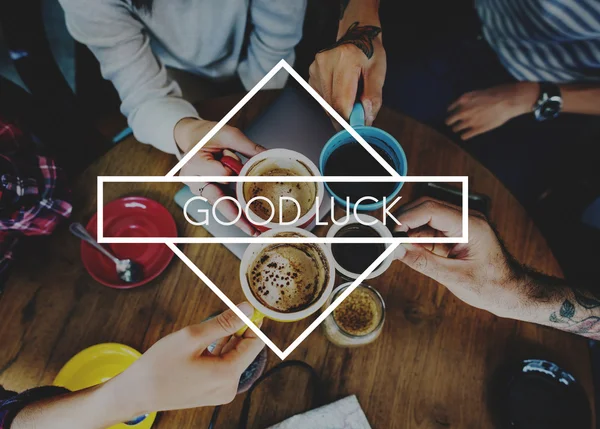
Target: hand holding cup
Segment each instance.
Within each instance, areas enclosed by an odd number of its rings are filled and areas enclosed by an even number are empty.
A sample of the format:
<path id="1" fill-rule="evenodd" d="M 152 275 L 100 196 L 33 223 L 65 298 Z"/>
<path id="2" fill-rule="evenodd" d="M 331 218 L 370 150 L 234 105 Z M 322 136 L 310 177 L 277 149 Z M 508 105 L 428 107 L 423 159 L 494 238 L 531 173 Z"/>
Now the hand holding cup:
<path id="1" fill-rule="evenodd" d="M 250 331 L 246 332 L 240 339 L 230 342 L 231 336 L 245 325 L 232 310 L 227 310 L 214 318 L 199 324 L 190 326 L 165 337 L 152 346 L 142 357 L 123 373 L 110 380 L 102 387 L 105 394 L 119 405 L 117 409 L 121 422 L 153 411 L 161 411 L 223 404 L 232 401 L 236 394 L 240 377 L 243 372 L 254 360 L 265 344 Z M 242 303 L 237 307 L 250 317 L 254 309 L 247 303 Z M 217 340 L 218 353 L 211 353 L 206 349 Z"/>
<path id="2" fill-rule="evenodd" d="M 197 154 L 184 165 L 181 170 L 181 176 L 231 176 L 235 172 L 220 161 L 225 157 L 239 159 L 235 152 L 248 157 L 252 157 L 264 151 L 265 148 L 251 141 L 239 129 L 229 126 L 224 126 L 218 133 L 199 150 Z M 215 122 L 188 118 L 180 121 L 175 128 L 176 140 L 180 148 L 187 154 L 216 124 Z M 226 181 L 219 184 L 213 183 L 194 182 L 186 184 L 190 187 L 191 192 L 204 198 L 212 204 L 227 194 L 220 185 L 226 184 Z M 230 221 L 236 220 L 237 212 L 235 205 L 230 201 L 224 201 L 218 206 L 221 213 Z M 239 217 L 235 225 L 251 236 L 258 234 L 254 226 L 243 217 Z"/>

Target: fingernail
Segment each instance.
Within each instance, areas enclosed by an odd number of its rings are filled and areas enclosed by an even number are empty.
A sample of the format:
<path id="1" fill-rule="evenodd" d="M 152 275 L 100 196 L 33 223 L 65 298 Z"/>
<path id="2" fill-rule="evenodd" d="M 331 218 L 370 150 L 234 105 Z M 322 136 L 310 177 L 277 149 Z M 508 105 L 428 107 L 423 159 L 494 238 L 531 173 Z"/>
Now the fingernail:
<path id="1" fill-rule="evenodd" d="M 243 302 L 239 304 L 238 303 L 238 307 L 246 316 L 251 317 L 254 313 L 254 308 L 247 302 Z"/>
<path id="2" fill-rule="evenodd" d="M 395 232 L 399 232 L 406 233 L 408 232 L 408 228 L 405 224 L 401 224 L 397 226 L 394 229 Z"/>
<path id="3" fill-rule="evenodd" d="M 403 259 L 406 255 L 407 251 L 403 244 L 400 244 L 396 249 L 394 252 L 394 255 L 396 259 Z"/>

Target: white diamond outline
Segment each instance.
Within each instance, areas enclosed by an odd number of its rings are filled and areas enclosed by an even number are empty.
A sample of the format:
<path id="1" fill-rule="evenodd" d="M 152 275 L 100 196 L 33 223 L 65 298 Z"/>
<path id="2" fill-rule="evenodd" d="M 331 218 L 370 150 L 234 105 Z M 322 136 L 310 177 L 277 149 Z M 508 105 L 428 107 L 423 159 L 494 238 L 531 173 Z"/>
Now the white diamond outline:
<path id="1" fill-rule="evenodd" d="M 398 243 L 391 245 L 337 298 L 330 306 L 323 310 L 319 316 L 283 351 L 276 345 L 217 287 L 185 254 L 182 250 L 172 243 L 167 243 L 167 245 L 216 295 L 264 342 L 281 360 L 285 360 L 323 321 L 330 313 L 334 311 L 349 294 L 365 280 L 367 276 L 381 264 L 399 245 Z"/>
<path id="2" fill-rule="evenodd" d="M 283 59 L 238 102 L 230 112 L 226 115 L 164 176 L 97 176 L 97 242 L 102 243 L 164 243 L 241 319 L 282 361 L 291 354 L 323 321 L 350 294 L 402 243 L 468 243 L 468 176 L 401 176 Z M 177 243 L 244 243 L 248 242 L 265 243 L 280 243 L 282 239 L 270 238 L 211 238 L 159 238 L 153 237 L 135 238 L 103 237 L 103 183 L 112 182 L 130 183 L 139 182 L 189 182 L 220 182 L 226 180 L 230 182 L 259 181 L 290 181 L 290 177 L 271 177 L 266 180 L 259 180 L 255 177 L 251 178 L 210 176 L 196 177 L 174 176 L 178 171 L 261 89 L 283 67 L 310 95 L 386 169 L 390 175 L 385 177 L 325 177 L 303 178 L 302 182 L 361 182 L 370 180 L 376 182 L 462 182 L 462 237 L 397 237 L 382 240 L 353 238 L 349 239 L 306 238 L 286 239 L 282 242 L 332 243 L 339 242 L 382 242 L 391 244 L 332 304 L 326 308 L 296 340 L 283 351 L 272 342 L 175 244 Z"/>
<path id="3" fill-rule="evenodd" d="M 244 96 L 229 113 L 224 116 L 200 141 L 197 145 L 184 156 L 166 175 L 167 177 L 175 175 L 204 145 L 207 142 L 224 126 L 228 123 L 231 118 L 251 99 L 283 68 L 339 123 L 387 170 L 390 175 L 400 180 L 402 176 L 379 155 L 329 104 L 282 58 L 257 84 L 257 85 Z"/>

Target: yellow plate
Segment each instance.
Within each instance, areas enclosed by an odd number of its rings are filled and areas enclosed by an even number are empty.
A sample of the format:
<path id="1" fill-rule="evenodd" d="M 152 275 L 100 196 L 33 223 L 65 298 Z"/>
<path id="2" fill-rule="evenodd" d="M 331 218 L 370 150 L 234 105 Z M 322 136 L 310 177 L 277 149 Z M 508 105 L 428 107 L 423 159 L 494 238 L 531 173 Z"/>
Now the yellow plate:
<path id="1" fill-rule="evenodd" d="M 141 356 L 139 352 L 132 348 L 125 345 L 114 343 L 106 343 L 92 346 L 83 350 L 70 359 L 59 372 L 55 379 L 53 385 L 62 386 L 72 391 L 84 389 L 107 381 L 122 372 Z M 156 417 L 156 413 L 151 413 L 142 421 L 134 425 L 127 425 L 123 423 L 113 426 L 109 429 L 150 429 Z"/>

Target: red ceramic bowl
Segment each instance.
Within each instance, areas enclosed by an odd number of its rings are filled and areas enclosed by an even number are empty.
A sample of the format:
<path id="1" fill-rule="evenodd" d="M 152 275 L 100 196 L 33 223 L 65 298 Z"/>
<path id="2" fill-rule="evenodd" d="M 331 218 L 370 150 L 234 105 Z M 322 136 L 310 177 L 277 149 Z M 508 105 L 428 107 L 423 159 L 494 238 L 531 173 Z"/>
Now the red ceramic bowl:
<path id="1" fill-rule="evenodd" d="M 174 256 L 173 252 L 164 244 L 140 244 L 132 243 L 102 244 L 119 259 L 131 259 L 143 267 L 144 279 L 137 283 L 126 283 L 121 280 L 116 273 L 114 263 L 87 243 L 82 241 L 81 248 L 81 256 L 85 268 L 95 280 L 106 286 L 119 289 L 128 289 L 138 287 L 151 281 L 164 271 Z M 153 200 L 142 197 L 126 197 L 109 202 L 104 208 L 104 237 L 177 237 L 177 231 L 174 219 L 165 207 Z M 93 237 L 97 238 L 97 215 L 95 214 L 88 223 L 86 228 Z"/>

